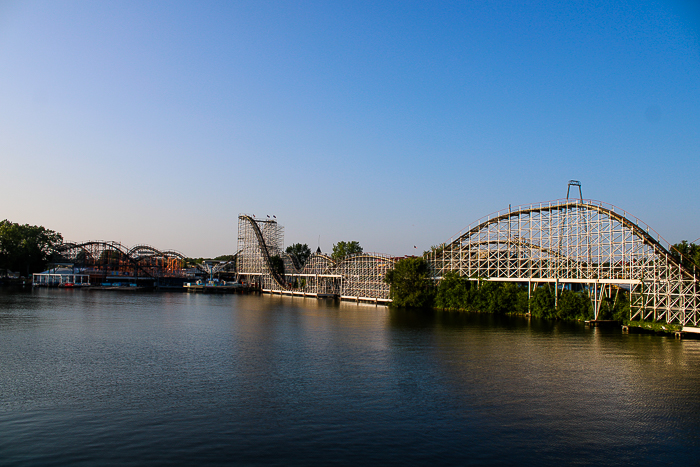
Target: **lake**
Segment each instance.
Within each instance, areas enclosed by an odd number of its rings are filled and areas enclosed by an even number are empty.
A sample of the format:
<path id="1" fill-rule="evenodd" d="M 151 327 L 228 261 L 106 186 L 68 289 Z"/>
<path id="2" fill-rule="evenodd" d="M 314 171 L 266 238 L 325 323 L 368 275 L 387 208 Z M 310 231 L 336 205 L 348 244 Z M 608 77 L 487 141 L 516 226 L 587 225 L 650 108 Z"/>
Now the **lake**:
<path id="1" fill-rule="evenodd" d="M 88 465 L 551 465 L 570 464 L 635 465 L 656 464 L 697 465 L 700 446 L 700 341 L 641 334 L 622 334 L 619 328 L 590 329 L 581 324 L 473 314 L 410 312 L 372 305 L 264 295 L 201 295 L 177 293 L 139 293 L 46 289 L 19 291 L 0 288 L 0 464 L 13 466 Z"/>

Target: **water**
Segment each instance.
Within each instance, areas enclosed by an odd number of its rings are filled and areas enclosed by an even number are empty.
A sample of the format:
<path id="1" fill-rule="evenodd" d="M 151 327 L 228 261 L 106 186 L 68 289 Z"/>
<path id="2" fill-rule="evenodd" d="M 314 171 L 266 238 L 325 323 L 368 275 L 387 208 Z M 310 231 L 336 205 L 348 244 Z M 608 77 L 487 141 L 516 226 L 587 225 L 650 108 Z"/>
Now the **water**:
<path id="1" fill-rule="evenodd" d="M 587 329 L 581 324 L 529 321 L 523 318 L 394 311 L 381 307 L 272 296 L 219 296 L 180 294 L 133 294 L 45 289 L 19 293 L 0 289 L 0 465 L 358 465 L 465 465 L 654 464 L 697 465 L 700 434 L 700 341 L 621 333 L 617 330 Z"/>

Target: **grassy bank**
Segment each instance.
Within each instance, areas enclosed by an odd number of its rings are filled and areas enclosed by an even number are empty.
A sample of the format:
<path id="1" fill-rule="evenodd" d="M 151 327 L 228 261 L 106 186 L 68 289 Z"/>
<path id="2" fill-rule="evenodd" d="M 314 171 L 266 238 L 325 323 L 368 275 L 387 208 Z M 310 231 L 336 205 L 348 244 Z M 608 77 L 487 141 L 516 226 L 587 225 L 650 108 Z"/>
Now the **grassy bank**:
<path id="1" fill-rule="evenodd" d="M 675 324 L 669 324 L 661 322 L 645 321 L 638 321 L 624 320 L 623 324 L 628 326 L 631 328 L 636 328 L 640 330 L 657 333 L 666 333 L 671 334 L 677 331 L 681 331 L 683 326 Z"/>

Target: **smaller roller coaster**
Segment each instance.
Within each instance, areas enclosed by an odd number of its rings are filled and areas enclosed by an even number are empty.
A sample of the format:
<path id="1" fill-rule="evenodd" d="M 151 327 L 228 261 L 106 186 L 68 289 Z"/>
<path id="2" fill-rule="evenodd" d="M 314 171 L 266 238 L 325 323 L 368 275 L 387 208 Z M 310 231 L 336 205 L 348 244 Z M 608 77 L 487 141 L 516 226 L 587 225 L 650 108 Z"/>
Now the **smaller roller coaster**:
<path id="1" fill-rule="evenodd" d="M 242 213 L 239 217 L 238 257 L 237 268 L 241 280 L 258 286 L 265 291 L 276 292 L 294 295 L 336 296 L 342 299 L 376 302 L 389 302 L 389 285 L 384 282 L 385 274 L 394 267 L 395 260 L 391 256 L 374 253 L 365 253 L 349 256 L 338 262 L 324 253 L 313 254 L 302 267 L 296 257 L 282 252 L 283 229 L 275 220 L 265 219 L 258 219 Z M 283 267 L 279 267 L 281 258 Z"/>
<path id="2" fill-rule="evenodd" d="M 72 262 L 76 268 L 84 269 L 95 275 L 119 275 L 150 278 L 173 277 L 184 277 L 185 256 L 174 250 L 160 250 L 148 245 L 139 245 L 128 248 L 118 242 L 110 241 L 88 241 L 80 243 L 68 242 L 57 247 L 54 251 L 54 262 Z"/>

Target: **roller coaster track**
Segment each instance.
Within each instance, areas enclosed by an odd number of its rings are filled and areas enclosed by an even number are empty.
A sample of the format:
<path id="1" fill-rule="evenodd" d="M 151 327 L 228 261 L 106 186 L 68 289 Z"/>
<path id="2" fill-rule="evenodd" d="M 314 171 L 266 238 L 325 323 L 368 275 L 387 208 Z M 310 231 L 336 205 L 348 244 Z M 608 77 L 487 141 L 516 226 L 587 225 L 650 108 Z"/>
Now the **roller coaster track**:
<path id="1" fill-rule="evenodd" d="M 533 243 L 517 239 L 515 240 L 488 240 L 476 242 L 472 242 L 470 246 L 475 247 L 497 245 L 515 246 L 515 247 L 527 250 L 538 250 L 553 257 L 564 258 L 567 257 L 556 250 Z"/>
<path id="2" fill-rule="evenodd" d="M 184 260 L 187 258 L 183 254 L 174 250 L 165 250 L 161 251 L 149 245 L 137 245 L 128 250 L 128 255 L 133 258 L 149 256 L 175 257 Z"/>
<path id="3" fill-rule="evenodd" d="M 309 258 L 321 258 L 325 260 L 331 265 L 331 269 L 337 269 L 351 263 L 358 258 L 367 259 L 372 259 L 380 261 L 387 260 L 386 256 L 373 253 L 361 253 L 346 256 L 339 261 L 327 255 L 322 254 L 314 254 Z M 270 257 L 266 243 L 263 236 L 254 219 L 246 215 L 242 215 L 254 227 L 259 246 L 265 257 L 268 270 L 272 273 L 271 265 L 269 259 Z M 302 266 L 296 256 L 285 253 L 284 255 L 292 262 L 294 271 L 289 274 L 303 274 L 307 272 L 308 260 L 306 265 Z M 278 280 L 278 285 L 283 286 Z M 537 248 L 535 245 L 531 247 Z M 279 278 L 283 283 L 283 279 Z M 283 287 L 289 287 L 285 285 Z"/>
<path id="4" fill-rule="evenodd" d="M 586 284 L 597 296 L 599 288 L 622 286 L 629 288 L 632 299 L 631 319 L 641 318 L 700 325 L 700 285 L 694 271 L 684 266 L 683 256 L 649 226 L 620 208 L 598 201 L 582 200 L 559 200 L 511 208 L 487 216 L 476 222 L 448 242 L 425 254 L 425 258 L 429 263 L 435 279 L 439 280 L 445 273 L 452 271 L 469 278 L 532 283 L 545 282 Z M 594 302 L 594 310 L 597 317 L 597 306 Z"/>
<path id="5" fill-rule="evenodd" d="M 281 253 L 282 228 L 274 220 L 256 219 L 251 215 L 241 214 L 239 218 L 239 261 L 237 272 L 243 281 L 259 285 L 265 291 L 291 294 L 335 296 L 351 300 L 376 302 L 389 300 L 389 286 L 384 280 L 387 271 L 393 268 L 394 260 L 386 255 L 363 253 L 346 257 L 341 260 L 337 260 L 321 253 L 312 254 L 303 265 L 292 255 Z M 281 274 L 273 270 L 271 259 L 273 254 L 280 254 L 285 264 L 285 271 Z"/>
<path id="6" fill-rule="evenodd" d="M 355 261 L 360 260 L 367 260 L 365 259 L 380 261 L 387 261 L 387 256 L 374 253 L 361 253 L 349 255 L 338 261 L 327 255 L 320 253 L 322 254 L 314 254 L 309 258 L 321 258 L 327 261 L 331 270 L 336 270 L 344 268 L 342 267 L 347 267 Z M 309 261 L 305 266 L 300 266 L 299 260 L 294 255 L 284 254 L 289 257 L 291 261 L 294 261 L 294 271 L 290 274 L 304 274 L 309 272 L 308 269 Z"/>
<path id="7" fill-rule="evenodd" d="M 261 231 L 255 219 L 248 215 L 242 215 L 238 217 L 248 222 L 249 222 L 254 231 L 258 241 L 258 244 L 262 253 L 269 272 L 274 281 L 284 290 L 288 290 L 288 287 L 283 277 L 272 267 L 271 258 L 268 247 Z"/>
<path id="8" fill-rule="evenodd" d="M 184 261 L 185 256 L 179 252 L 172 250 L 161 251 L 149 245 L 138 245 L 128 249 L 118 242 L 110 241 L 88 241 L 79 243 L 71 242 L 66 242 L 56 247 L 54 251 L 60 255 L 62 255 L 73 250 L 81 251 L 94 262 L 98 263 L 102 254 L 107 251 L 113 251 L 128 262 L 135 271 L 139 271 L 141 276 L 150 277 L 154 277 L 149 269 L 140 264 L 139 260 L 146 258 L 155 258 L 159 257 L 166 258 L 177 258 Z M 97 258 L 95 253 L 99 253 Z"/>
<path id="9" fill-rule="evenodd" d="M 645 244 L 651 246 L 660 254 L 668 256 L 669 261 L 682 268 L 689 274 L 694 274 L 682 265 L 670 251 L 673 247 L 666 242 L 667 247 L 662 244 L 660 235 L 636 217 L 634 222 L 626 216 L 630 215 L 624 211 L 618 212 L 619 208 L 594 200 L 556 200 L 546 203 L 539 203 L 539 205 L 531 205 L 518 209 L 498 212 L 464 231 L 458 238 L 451 242 L 451 245 L 458 244 L 488 226 L 506 220 L 536 213 L 577 209 L 584 209 L 601 213 L 617 221 L 622 225 L 644 240 Z M 656 233 L 656 240 L 650 232 Z M 676 251 L 680 258 L 682 253 Z"/>
<path id="10" fill-rule="evenodd" d="M 532 284 L 555 283 L 557 291 L 561 284 L 580 284 L 593 295 L 598 296 L 613 287 L 623 287 L 630 292 L 631 319 L 649 319 L 700 326 L 700 283 L 682 255 L 645 223 L 620 208 L 594 200 L 566 199 L 509 208 L 484 217 L 424 256 L 436 282 L 450 271 L 473 280 L 496 280 Z M 389 291 L 384 279 L 387 271 L 393 268 L 396 259 L 385 255 L 364 253 L 347 257 L 338 261 L 324 254 L 314 253 L 302 266 L 296 256 L 282 253 L 283 229 L 274 219 L 258 219 L 242 213 L 239 217 L 239 250 L 235 256 L 236 272 L 252 284 L 258 284 L 263 290 L 307 294 L 325 294 L 360 300 L 389 300 Z M 94 264 L 107 264 L 111 258 L 120 258 L 135 271 L 151 277 L 163 263 L 170 268 L 185 256 L 172 250 L 162 251 L 148 245 L 137 245 L 129 250 L 116 242 L 93 241 L 81 243 L 65 243 L 55 250 L 76 258 L 89 256 Z M 277 270 L 274 255 L 282 257 L 286 271 Z M 116 251 L 114 256 L 100 256 L 107 251 Z M 594 302 L 595 317 L 599 313 Z"/>
<path id="11" fill-rule="evenodd" d="M 99 261 L 99 257 L 95 258 L 93 254 L 94 252 L 89 247 L 98 247 L 102 252 L 107 251 L 114 251 L 129 262 L 135 270 L 141 271 L 142 275 L 149 277 L 153 276 L 140 265 L 136 259 L 130 255 L 130 252 L 119 243 L 111 241 L 86 241 L 88 242 L 76 243 L 68 242 L 56 247 L 55 251 L 60 254 L 68 251 L 74 249 L 83 251 L 87 256 L 92 258 L 95 262 Z"/>
<path id="12" fill-rule="evenodd" d="M 299 273 L 303 268 L 297 256 L 292 254 L 285 253 L 285 256 L 287 256 L 291 262 L 296 272 Z"/>

